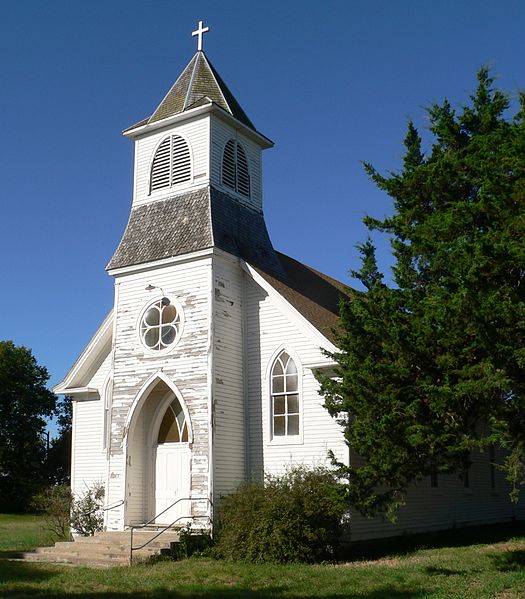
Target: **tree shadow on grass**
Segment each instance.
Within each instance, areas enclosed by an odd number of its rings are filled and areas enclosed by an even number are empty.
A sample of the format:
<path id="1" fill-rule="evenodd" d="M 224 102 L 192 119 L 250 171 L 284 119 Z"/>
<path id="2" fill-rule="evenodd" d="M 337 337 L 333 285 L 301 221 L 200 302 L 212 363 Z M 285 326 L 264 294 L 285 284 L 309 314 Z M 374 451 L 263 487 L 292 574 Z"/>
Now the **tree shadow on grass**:
<path id="1" fill-rule="evenodd" d="M 254 590 L 241 588 L 220 590 L 214 589 L 199 591 L 179 591 L 171 589 L 158 589 L 152 592 L 122 593 L 109 593 L 105 592 L 95 593 L 60 593 L 55 590 L 49 591 L 33 589 L 8 590 L 1 593 L 2 599 L 98 599 L 102 598 L 107 599 L 252 599 L 269 599 L 284 596 L 289 599 L 422 599 L 428 596 L 428 590 L 397 590 L 387 587 L 369 592 L 349 593 L 345 590 L 335 594 L 321 595 L 290 594 L 289 590 L 268 587 L 263 590 Z"/>
<path id="2" fill-rule="evenodd" d="M 449 576 L 464 575 L 465 571 L 454 569 L 447 568 L 441 567 L 429 566 L 424 568 L 425 573 L 430 574 L 428 575 Z M 469 573 L 473 572 L 469 569 Z"/>
<path id="3" fill-rule="evenodd" d="M 106 584 L 98 593 L 87 588 L 85 592 L 72 591 L 54 584 L 52 588 L 42 588 L 49 581 L 63 572 L 61 567 L 44 568 L 40 565 L 22 562 L 0 561 L 0 598 L 5 599 L 166 599 L 267 599 L 283 597 L 290 599 L 380 599 L 422 599 L 428 595 L 428 590 L 420 587 L 416 589 L 401 588 L 397 584 L 384 586 L 368 591 L 365 587 L 355 591 L 350 589 L 322 594 L 306 594 L 300 591 L 294 592 L 293 580 L 283 586 L 266 587 L 258 589 L 247 588 L 241 584 L 229 588 L 215 582 L 196 584 L 181 583 L 180 587 L 158 588 L 151 591 L 122 591 L 108 592 Z M 90 583 L 86 581 L 86 587 Z"/>
<path id="4" fill-rule="evenodd" d="M 35 568 L 33 564 L 25 562 L 11 561 L 7 559 L 0 559 L 0 583 L 13 582 L 41 582 L 49 579 L 53 577 L 55 573 L 39 568 Z"/>
<path id="5" fill-rule="evenodd" d="M 494 525 L 471 527 L 431 533 L 416 534 L 369 541 L 358 542 L 345 546 L 338 558 L 349 561 L 365 559 L 369 560 L 382 558 L 394 555 L 398 556 L 411 554 L 422 549 L 435 549 L 447 547 L 464 547 L 477 544 L 489 544 L 508 541 L 513 538 L 525 536 L 525 522 L 511 522 Z"/>
<path id="6" fill-rule="evenodd" d="M 503 553 L 493 554 L 490 556 L 496 568 L 500 571 L 504 572 L 517 571 L 521 571 L 525 570 L 525 550 L 511 550 Z"/>

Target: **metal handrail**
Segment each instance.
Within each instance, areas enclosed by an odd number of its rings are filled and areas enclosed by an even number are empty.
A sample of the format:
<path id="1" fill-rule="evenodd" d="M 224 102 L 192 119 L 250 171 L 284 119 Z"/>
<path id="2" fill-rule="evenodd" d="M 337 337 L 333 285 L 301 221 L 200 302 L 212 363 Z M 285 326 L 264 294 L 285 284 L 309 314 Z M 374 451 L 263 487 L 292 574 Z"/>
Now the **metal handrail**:
<path id="1" fill-rule="evenodd" d="M 89 511 L 84 513 L 80 514 L 80 516 L 87 516 L 97 511 L 109 511 L 118 507 L 119 507 L 125 503 L 125 499 L 121 499 L 123 500 L 120 500 L 114 505 L 103 507 L 102 508 L 96 507 Z"/>
<path id="2" fill-rule="evenodd" d="M 177 517 L 174 521 L 164 527 L 151 538 L 141 545 L 137 547 L 133 547 L 133 538 L 135 530 L 144 528 L 155 521 L 159 517 L 177 504 L 182 501 L 207 501 L 211 508 L 214 505 L 209 497 L 184 497 L 176 500 L 171 504 L 153 517 L 146 523 L 138 525 L 130 525 L 130 566 L 133 562 L 133 552 L 144 548 L 160 536 L 169 529 L 173 527 L 179 520 L 188 519 L 194 520 L 200 518 L 205 518 L 209 519 L 209 516 L 203 516 L 185 515 Z"/>

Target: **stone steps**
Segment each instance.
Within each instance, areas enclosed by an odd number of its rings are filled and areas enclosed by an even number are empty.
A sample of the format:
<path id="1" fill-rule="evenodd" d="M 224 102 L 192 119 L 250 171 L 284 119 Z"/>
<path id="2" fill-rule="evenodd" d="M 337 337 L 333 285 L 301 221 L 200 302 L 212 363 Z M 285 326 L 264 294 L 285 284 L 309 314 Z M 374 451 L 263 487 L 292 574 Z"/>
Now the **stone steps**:
<path id="1" fill-rule="evenodd" d="M 17 557 L 26 561 L 77 564 L 105 567 L 130 564 L 130 531 L 104 532 L 97 533 L 92 537 L 80 537 L 70 542 L 58 542 L 52 547 L 41 547 L 29 552 L 21 552 Z M 176 532 L 170 531 L 164 533 L 145 547 L 133 552 L 133 561 L 140 561 L 155 555 L 170 552 L 171 544 L 178 541 L 179 537 Z M 153 538 L 159 532 L 155 530 L 142 531 L 134 531 L 133 546 L 138 547 Z"/>

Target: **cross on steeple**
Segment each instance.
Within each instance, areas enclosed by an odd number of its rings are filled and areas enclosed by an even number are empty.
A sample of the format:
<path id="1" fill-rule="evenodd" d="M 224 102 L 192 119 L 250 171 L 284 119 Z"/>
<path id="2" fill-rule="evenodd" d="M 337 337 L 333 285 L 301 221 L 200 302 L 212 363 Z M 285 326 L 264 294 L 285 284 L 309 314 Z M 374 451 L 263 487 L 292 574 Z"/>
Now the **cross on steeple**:
<path id="1" fill-rule="evenodd" d="M 198 29 L 192 32 L 192 36 L 198 36 L 198 51 L 202 51 L 202 48 L 203 34 L 209 31 L 210 27 L 204 27 L 206 28 L 202 28 L 203 22 L 199 20 Z"/>

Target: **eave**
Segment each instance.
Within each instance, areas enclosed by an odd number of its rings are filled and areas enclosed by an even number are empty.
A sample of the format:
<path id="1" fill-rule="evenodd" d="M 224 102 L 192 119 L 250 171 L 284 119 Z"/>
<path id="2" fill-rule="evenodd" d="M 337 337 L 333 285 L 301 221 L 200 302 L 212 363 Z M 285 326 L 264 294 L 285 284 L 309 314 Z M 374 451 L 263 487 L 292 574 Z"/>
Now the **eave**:
<path id="1" fill-rule="evenodd" d="M 93 389 L 82 383 L 90 371 L 95 361 L 101 361 L 101 357 L 105 354 L 105 348 L 111 343 L 113 324 L 113 310 L 111 310 L 98 329 L 93 337 L 65 377 L 62 381 L 53 387 L 54 393 L 64 395 L 77 395 L 83 393 L 98 393 L 97 389 Z"/>
<path id="2" fill-rule="evenodd" d="M 215 103 L 211 103 L 191 109 L 152 123 L 148 123 L 129 129 L 124 130 L 121 134 L 130 139 L 135 140 L 143 136 L 158 130 L 198 117 L 208 114 L 212 114 L 225 122 L 237 130 L 241 131 L 244 136 L 258 144 L 264 149 L 272 148 L 275 143 L 265 136 L 247 126 Z"/>

